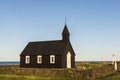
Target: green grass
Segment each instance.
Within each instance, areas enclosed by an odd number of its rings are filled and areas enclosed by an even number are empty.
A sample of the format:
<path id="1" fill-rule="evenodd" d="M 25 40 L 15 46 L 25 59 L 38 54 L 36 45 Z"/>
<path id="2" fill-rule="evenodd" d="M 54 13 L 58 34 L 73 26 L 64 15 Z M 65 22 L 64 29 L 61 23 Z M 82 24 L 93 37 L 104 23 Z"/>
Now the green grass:
<path id="1" fill-rule="evenodd" d="M 0 80 L 78 80 L 73 77 L 68 76 L 70 75 L 63 75 L 63 74 L 59 76 L 58 75 L 56 76 L 51 76 L 54 74 L 49 72 L 51 72 L 51 70 L 57 70 L 59 71 L 55 73 L 58 74 L 59 72 L 60 71 L 65 69 L 61 68 L 63 69 L 59 68 L 61 69 L 51 68 L 53 69 L 49 68 L 19 68 L 19 66 L 17 65 L 10 65 L 6 66 L 0 66 Z"/>
<path id="2" fill-rule="evenodd" d="M 103 62 L 97 63 L 93 63 L 81 62 L 77 63 L 79 62 L 76 63 L 76 68 L 69 69 L 59 68 L 55 69 L 57 68 L 51 68 L 53 69 L 49 68 L 19 68 L 19 65 L 14 65 L 4 66 L 0 66 L 0 80 L 86 80 L 85 78 L 81 77 L 80 78 L 80 74 L 78 76 L 79 71 L 83 71 L 83 72 L 80 73 L 82 73 L 84 74 L 84 72 L 86 70 L 88 71 L 90 69 L 98 68 L 102 66 L 108 64 Z M 112 73 L 106 73 L 99 77 L 97 80 L 120 80 L 120 73 L 118 72 L 114 72 Z M 86 69 L 84 70 L 84 67 Z M 75 73 L 75 74 L 73 73 L 74 71 Z"/>
<path id="3" fill-rule="evenodd" d="M 64 76 L 50 77 L 46 76 L 48 77 L 44 77 L 36 75 L 22 75 L 8 74 L 0 74 L 0 80 L 77 80 L 77 79 L 70 77 Z"/>
<path id="4" fill-rule="evenodd" d="M 77 69 L 83 70 L 86 69 L 84 70 L 89 69 L 91 69 L 100 67 L 109 63 L 104 62 L 98 62 L 100 63 L 95 62 L 91 63 L 87 62 L 76 62 L 75 64 Z"/>
<path id="5" fill-rule="evenodd" d="M 108 75 L 103 76 L 97 79 L 100 80 L 120 80 L 120 73 L 119 72 L 116 72 L 112 73 Z"/>
<path id="6" fill-rule="evenodd" d="M 0 74 L 0 80 L 78 80 L 80 79 L 76 79 L 71 77 L 64 76 L 50 77 L 46 76 L 48 77 L 43 76 L 43 77 L 39 75 L 25 75 L 11 74 Z M 118 72 L 116 72 L 105 76 L 103 76 L 95 80 L 120 80 L 120 73 Z"/>

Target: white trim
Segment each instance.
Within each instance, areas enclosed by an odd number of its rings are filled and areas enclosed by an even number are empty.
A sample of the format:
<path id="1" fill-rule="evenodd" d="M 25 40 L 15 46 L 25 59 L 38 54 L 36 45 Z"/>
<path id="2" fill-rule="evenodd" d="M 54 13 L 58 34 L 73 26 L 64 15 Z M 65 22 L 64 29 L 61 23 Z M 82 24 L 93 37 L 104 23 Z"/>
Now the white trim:
<path id="1" fill-rule="evenodd" d="M 40 64 L 42 63 L 42 57 L 43 56 L 39 55 L 37 57 L 37 63 Z"/>
<path id="2" fill-rule="evenodd" d="M 50 63 L 53 64 L 55 63 L 55 55 L 50 55 Z"/>
<path id="3" fill-rule="evenodd" d="M 66 54 L 67 58 L 67 68 L 71 68 L 71 54 L 68 50 L 67 56 Z"/>
<path id="4" fill-rule="evenodd" d="M 25 56 L 25 63 L 28 64 L 30 63 L 30 56 Z"/>

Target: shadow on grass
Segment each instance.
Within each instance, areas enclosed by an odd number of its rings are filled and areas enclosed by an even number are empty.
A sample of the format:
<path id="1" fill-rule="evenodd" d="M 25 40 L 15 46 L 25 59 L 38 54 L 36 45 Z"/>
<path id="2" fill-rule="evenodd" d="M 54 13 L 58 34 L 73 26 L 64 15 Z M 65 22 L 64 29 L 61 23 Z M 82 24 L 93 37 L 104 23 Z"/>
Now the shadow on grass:
<path id="1" fill-rule="evenodd" d="M 120 70 L 118 70 L 118 73 L 120 73 Z"/>

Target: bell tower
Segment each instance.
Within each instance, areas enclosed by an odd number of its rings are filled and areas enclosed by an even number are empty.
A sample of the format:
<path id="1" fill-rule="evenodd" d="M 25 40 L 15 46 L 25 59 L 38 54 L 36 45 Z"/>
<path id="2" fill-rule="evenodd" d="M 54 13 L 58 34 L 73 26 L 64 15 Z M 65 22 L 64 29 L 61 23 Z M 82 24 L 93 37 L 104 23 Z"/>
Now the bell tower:
<path id="1" fill-rule="evenodd" d="M 70 34 L 68 30 L 67 25 L 65 23 L 64 29 L 62 33 L 62 40 L 66 42 L 70 40 L 69 39 Z"/>

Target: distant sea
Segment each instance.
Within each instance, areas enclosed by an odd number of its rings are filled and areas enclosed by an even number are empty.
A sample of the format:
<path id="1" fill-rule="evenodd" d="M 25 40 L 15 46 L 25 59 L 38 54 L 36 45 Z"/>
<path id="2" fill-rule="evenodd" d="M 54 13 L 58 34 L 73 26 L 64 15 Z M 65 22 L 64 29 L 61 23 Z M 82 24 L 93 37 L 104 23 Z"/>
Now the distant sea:
<path id="1" fill-rule="evenodd" d="M 0 66 L 3 65 L 20 65 L 20 62 L 18 61 L 0 61 Z M 88 62 L 92 63 L 103 62 L 112 62 L 110 61 L 75 61 L 78 62 Z M 120 61 L 116 61 L 119 62 L 120 62 Z"/>
<path id="2" fill-rule="evenodd" d="M 2 61 L 1 60 L 0 65 L 20 65 L 20 62 L 18 61 Z"/>

